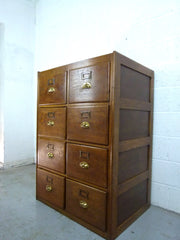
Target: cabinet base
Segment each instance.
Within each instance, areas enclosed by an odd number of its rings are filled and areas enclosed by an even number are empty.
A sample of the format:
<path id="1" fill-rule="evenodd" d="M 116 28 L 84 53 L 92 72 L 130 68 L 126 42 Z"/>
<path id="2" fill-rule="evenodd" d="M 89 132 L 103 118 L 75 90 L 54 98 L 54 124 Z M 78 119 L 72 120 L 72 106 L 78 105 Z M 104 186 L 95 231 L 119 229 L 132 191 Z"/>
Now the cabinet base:
<path id="1" fill-rule="evenodd" d="M 76 217 L 72 215 L 65 210 L 59 208 L 55 206 L 41 198 L 37 197 L 36 198 L 37 200 L 43 203 L 59 212 L 65 216 L 78 223 L 89 230 L 99 235 L 105 239 L 108 240 L 113 240 L 115 239 L 126 229 L 138 218 L 150 207 L 150 204 L 147 204 L 142 207 L 135 213 L 129 218 L 116 228 L 116 233 L 115 233 L 112 235 L 111 236 L 108 232 L 104 232 L 91 225 Z"/>

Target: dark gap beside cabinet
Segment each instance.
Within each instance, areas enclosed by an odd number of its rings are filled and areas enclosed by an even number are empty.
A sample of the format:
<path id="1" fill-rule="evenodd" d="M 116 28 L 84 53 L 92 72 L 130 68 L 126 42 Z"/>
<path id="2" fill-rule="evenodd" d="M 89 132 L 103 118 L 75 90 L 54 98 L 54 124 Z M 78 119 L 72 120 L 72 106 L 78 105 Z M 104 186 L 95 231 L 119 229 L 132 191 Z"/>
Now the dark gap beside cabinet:
<path id="1" fill-rule="evenodd" d="M 147 76 L 122 65 L 121 68 L 121 81 L 120 94 L 121 98 L 126 98 L 149 102 L 150 90 L 150 78 Z"/>
<path id="2" fill-rule="evenodd" d="M 134 213 L 144 205 L 146 204 L 147 200 L 147 180 L 146 180 L 137 185 L 126 192 L 122 194 L 118 197 L 118 225 L 119 225 L 124 221 L 127 219 Z"/>
<path id="3" fill-rule="evenodd" d="M 132 139 L 143 137 L 145 137 L 149 136 L 149 112 L 147 111 L 128 110 L 121 109 L 120 112 L 120 121 L 119 136 L 119 141 Z"/>
<path id="4" fill-rule="evenodd" d="M 119 184 L 147 170 L 148 164 L 148 158 L 149 150 L 148 152 L 149 147 L 147 146 L 139 148 L 138 148 L 123 152 L 121 152 L 119 153 L 118 172 L 118 182 Z"/>

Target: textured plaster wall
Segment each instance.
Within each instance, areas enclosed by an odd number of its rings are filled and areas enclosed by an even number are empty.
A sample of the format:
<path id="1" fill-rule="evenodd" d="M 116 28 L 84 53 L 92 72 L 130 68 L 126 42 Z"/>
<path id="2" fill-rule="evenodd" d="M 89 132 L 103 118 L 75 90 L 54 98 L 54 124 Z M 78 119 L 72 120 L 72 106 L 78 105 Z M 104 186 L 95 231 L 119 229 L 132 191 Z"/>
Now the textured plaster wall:
<path id="1" fill-rule="evenodd" d="M 4 166 L 10 166 L 34 162 L 34 155 L 35 149 L 34 145 L 35 139 L 35 123 L 34 118 L 35 114 L 34 103 L 35 99 L 34 82 L 34 60 L 35 38 L 35 5 L 33 1 L 23 0 L 0 0 L 0 23 L 3 23 L 4 29 L 4 43 L 0 55 L 4 51 L 3 60 L 3 78 L 1 78 L 3 86 L 0 93 L 3 98 L 3 114 L 4 130 L 3 134 L 4 152 Z"/>
<path id="2" fill-rule="evenodd" d="M 3 119 L 3 95 L 4 87 L 3 89 L 4 77 L 4 68 L 3 64 L 4 54 L 4 24 L 2 23 L 0 23 L 0 167 L 4 161 L 4 129 L 3 124 L 4 126 Z"/>

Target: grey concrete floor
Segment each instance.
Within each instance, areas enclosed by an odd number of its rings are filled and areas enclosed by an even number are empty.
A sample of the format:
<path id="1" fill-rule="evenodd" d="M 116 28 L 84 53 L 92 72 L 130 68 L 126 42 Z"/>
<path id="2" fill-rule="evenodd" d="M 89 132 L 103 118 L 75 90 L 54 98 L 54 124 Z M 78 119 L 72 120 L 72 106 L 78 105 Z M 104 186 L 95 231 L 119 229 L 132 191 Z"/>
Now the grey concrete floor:
<path id="1" fill-rule="evenodd" d="M 16 168 L 12 168 L 5 170 L 0 170 L 0 240 L 104 240 L 102 238 L 52 209 L 35 199 L 35 165 L 29 165 Z M 180 215 L 152 206 L 149 210 L 144 213 L 141 217 L 119 236 L 116 240 L 180 240 Z"/>

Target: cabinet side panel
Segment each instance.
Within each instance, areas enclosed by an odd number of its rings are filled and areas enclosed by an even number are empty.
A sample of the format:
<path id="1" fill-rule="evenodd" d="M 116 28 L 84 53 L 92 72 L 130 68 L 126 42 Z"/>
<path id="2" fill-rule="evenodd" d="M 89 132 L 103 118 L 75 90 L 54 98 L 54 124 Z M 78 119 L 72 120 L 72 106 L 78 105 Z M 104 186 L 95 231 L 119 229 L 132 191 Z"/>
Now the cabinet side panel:
<path id="1" fill-rule="evenodd" d="M 129 150 L 130 151 L 121 152 L 119 153 L 118 172 L 118 182 L 119 184 L 124 182 L 133 177 L 147 170 L 148 166 L 148 156 L 149 150 L 148 146 L 138 148 Z"/>
<path id="2" fill-rule="evenodd" d="M 134 213 L 142 206 L 146 203 L 147 199 L 147 181 L 144 181 L 130 189 L 126 192 L 122 194 L 118 197 L 118 225 L 122 224 L 124 220 L 125 221 L 127 219 Z"/>
<path id="3" fill-rule="evenodd" d="M 121 232 L 141 214 L 149 204 L 151 173 L 151 166 L 152 126 L 153 88 L 152 90 L 153 82 L 153 71 L 119 54 L 120 64 L 120 96 L 119 103 L 120 101 L 119 114 L 119 147 L 118 170 L 118 189 L 117 204 L 118 208 L 117 221 L 117 235 Z"/>
<path id="4" fill-rule="evenodd" d="M 149 92 L 150 86 L 150 78 L 147 76 L 141 73 L 131 69 L 122 65 L 121 68 L 121 87 L 120 92 L 121 98 L 125 98 L 134 99 L 141 101 L 149 102 L 150 96 L 150 90 Z"/>
<path id="5" fill-rule="evenodd" d="M 149 136 L 149 112 L 147 111 L 140 111 L 127 109 L 123 109 L 121 110 L 120 111 L 120 124 L 119 135 L 120 141 L 125 140 Z"/>

